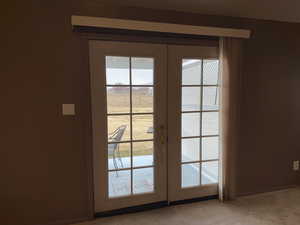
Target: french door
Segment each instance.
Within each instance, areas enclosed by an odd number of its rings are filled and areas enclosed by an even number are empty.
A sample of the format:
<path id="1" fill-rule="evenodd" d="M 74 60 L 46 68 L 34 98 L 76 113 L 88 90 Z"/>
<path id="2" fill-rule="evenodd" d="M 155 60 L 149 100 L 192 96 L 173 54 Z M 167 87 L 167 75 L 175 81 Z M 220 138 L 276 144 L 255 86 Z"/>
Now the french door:
<path id="1" fill-rule="evenodd" d="M 216 47 L 177 46 L 154 44 L 116 42 L 98 41 L 90 41 L 90 64 L 92 109 L 94 177 L 94 189 L 95 211 L 101 212 L 163 201 L 167 202 L 217 194 L 218 172 L 218 101 L 219 97 L 218 86 L 218 55 Z"/>
<path id="2" fill-rule="evenodd" d="M 174 201 L 209 196 L 218 194 L 219 150 L 219 65 L 217 48 L 213 47 L 181 46 L 169 46 L 168 49 L 168 113 L 168 179 L 168 201 Z"/>
<path id="3" fill-rule="evenodd" d="M 163 45 L 90 41 L 90 57 L 93 125 L 94 165 L 94 188 L 95 208 L 96 212 L 106 211 L 121 208 L 166 200 L 167 188 L 166 141 L 166 89 L 167 73 L 166 60 L 167 48 Z"/>

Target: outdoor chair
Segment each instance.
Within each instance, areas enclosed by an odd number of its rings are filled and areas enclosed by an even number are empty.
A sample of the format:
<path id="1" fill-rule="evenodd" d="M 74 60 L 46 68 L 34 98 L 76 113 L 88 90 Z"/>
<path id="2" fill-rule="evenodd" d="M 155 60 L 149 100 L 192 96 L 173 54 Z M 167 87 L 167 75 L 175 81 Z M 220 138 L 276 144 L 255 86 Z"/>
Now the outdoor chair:
<path id="1" fill-rule="evenodd" d="M 116 158 L 118 159 L 120 163 L 122 168 L 124 167 L 123 164 L 119 149 L 119 143 L 109 143 L 108 146 L 108 156 L 112 156 L 115 169 L 119 169 L 118 164 Z M 125 125 L 121 125 L 121 126 L 116 129 L 116 130 L 109 134 L 110 135 L 108 139 L 109 142 L 119 142 L 121 141 L 127 126 Z"/>

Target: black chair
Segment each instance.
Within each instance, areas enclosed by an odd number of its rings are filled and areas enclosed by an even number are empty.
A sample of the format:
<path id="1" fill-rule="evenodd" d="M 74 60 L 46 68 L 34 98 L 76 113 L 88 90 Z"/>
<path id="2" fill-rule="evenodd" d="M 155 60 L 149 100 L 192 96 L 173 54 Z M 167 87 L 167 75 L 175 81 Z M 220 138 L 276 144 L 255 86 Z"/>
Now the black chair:
<path id="1" fill-rule="evenodd" d="M 113 158 L 113 162 L 115 169 L 119 169 L 116 158 L 120 161 L 122 168 L 124 167 L 123 164 L 119 149 L 119 144 L 121 143 L 117 143 L 121 141 L 127 126 L 128 125 L 121 125 L 121 126 L 116 129 L 116 130 L 109 134 L 110 135 L 108 139 L 109 142 L 114 142 L 108 144 L 108 156 L 112 156 Z"/>

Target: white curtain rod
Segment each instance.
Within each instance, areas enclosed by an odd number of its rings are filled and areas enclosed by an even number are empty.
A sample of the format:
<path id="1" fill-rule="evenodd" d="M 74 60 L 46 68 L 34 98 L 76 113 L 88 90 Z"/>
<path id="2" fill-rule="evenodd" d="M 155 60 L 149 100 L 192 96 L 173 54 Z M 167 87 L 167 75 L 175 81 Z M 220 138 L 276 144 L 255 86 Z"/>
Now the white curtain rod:
<path id="1" fill-rule="evenodd" d="M 147 31 L 153 32 L 174 33 L 178 34 L 201 35 L 210 36 L 227 37 L 246 38 L 250 38 L 250 30 L 243 29 L 221 28 L 217 27 L 199 26 L 188 25 L 167 23 L 154 22 L 133 20 L 111 18 L 97 17 L 79 16 L 73 15 L 71 18 L 71 22 L 72 26 L 82 26 L 103 28 L 124 29 L 128 30 Z"/>

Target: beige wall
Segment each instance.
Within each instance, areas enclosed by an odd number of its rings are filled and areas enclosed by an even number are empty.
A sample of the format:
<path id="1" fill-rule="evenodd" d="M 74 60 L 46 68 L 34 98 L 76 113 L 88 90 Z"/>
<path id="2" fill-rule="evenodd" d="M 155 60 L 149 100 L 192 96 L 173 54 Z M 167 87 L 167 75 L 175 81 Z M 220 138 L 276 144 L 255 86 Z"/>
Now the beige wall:
<path id="1" fill-rule="evenodd" d="M 299 183 L 300 177 L 291 170 L 292 159 L 300 159 L 299 143 L 300 125 L 300 103 L 298 99 L 300 95 L 300 45 L 299 47 L 300 24 L 280 23 L 217 17 L 209 17 L 190 14 L 135 9 L 115 10 L 104 8 L 95 1 L 20 1 L 16 4 L 8 0 L 2 5 L 1 22 L 1 76 L 0 89 L 1 115 L 0 148 L 1 152 L 0 163 L 0 214 L 1 224 L 26 225 L 51 224 L 57 221 L 70 221 L 89 217 L 91 204 L 88 186 L 89 169 L 88 160 L 91 150 L 89 75 L 87 41 L 72 32 L 69 19 L 72 14 L 95 16 L 106 16 L 192 24 L 226 26 L 240 28 L 249 28 L 253 30 L 253 38 L 245 42 L 245 65 L 243 78 L 241 136 L 242 136 L 238 158 L 238 193 L 242 194 L 266 191 Z M 76 103 L 77 117 L 61 117 L 61 103 Z"/>

